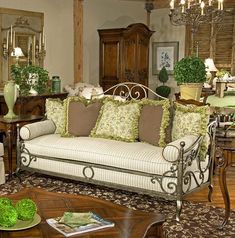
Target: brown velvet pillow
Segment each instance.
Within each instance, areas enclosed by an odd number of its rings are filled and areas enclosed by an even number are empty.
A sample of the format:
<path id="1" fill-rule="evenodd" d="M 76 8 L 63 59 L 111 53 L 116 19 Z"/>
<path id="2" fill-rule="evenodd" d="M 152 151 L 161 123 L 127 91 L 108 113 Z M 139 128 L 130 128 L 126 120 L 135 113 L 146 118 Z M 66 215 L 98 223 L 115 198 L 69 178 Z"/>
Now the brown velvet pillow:
<path id="1" fill-rule="evenodd" d="M 163 114 L 163 110 L 162 105 L 144 105 L 142 109 L 139 121 L 139 140 L 142 141 L 155 145 L 158 145 L 160 137 L 160 132 Z"/>
<path id="2" fill-rule="evenodd" d="M 71 101 L 68 106 L 68 132 L 70 135 L 77 136 L 89 136 L 91 131 L 95 126 L 97 118 L 98 118 L 99 112 L 102 106 L 102 102 L 95 102 L 86 106 L 84 103 L 77 101 Z"/>

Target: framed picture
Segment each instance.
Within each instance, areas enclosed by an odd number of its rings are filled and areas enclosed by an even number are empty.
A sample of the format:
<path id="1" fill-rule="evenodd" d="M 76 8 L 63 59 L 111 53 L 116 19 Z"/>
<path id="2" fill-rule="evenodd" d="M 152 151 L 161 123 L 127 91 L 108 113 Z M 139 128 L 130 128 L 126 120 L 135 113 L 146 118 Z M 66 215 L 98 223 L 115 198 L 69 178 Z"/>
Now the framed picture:
<path id="1" fill-rule="evenodd" d="M 168 74 L 173 74 L 173 71 L 175 63 L 178 61 L 178 54 L 179 46 L 179 42 L 153 42 L 152 47 L 152 72 L 154 75 L 159 74 L 160 70 L 165 66 L 166 70 L 167 70 Z"/>

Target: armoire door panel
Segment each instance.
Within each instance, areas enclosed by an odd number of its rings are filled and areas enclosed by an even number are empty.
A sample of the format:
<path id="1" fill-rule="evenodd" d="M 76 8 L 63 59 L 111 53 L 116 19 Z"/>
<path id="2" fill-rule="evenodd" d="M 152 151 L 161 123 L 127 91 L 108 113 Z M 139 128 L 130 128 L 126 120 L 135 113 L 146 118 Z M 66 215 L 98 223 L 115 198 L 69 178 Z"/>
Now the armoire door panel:
<path id="1" fill-rule="evenodd" d="M 116 76 L 118 79 L 119 75 L 120 60 L 119 57 L 119 42 L 104 42 L 103 45 L 103 77 L 106 76 Z"/>

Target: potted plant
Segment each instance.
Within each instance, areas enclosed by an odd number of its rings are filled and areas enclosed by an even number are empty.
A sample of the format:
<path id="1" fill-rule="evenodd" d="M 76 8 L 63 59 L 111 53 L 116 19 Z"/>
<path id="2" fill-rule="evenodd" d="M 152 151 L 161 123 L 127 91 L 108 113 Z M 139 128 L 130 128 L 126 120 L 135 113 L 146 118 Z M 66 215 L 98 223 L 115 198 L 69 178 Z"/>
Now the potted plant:
<path id="1" fill-rule="evenodd" d="M 159 86 L 156 88 L 156 92 L 157 94 L 166 98 L 168 97 L 171 91 L 171 88 L 170 87 L 165 85 L 165 84 L 168 80 L 169 79 L 167 71 L 165 67 L 162 67 L 162 68 L 159 73 L 159 81 L 163 83 L 163 85 Z"/>
<path id="2" fill-rule="evenodd" d="M 48 84 L 49 77 L 48 75 L 48 71 L 43 68 L 39 66 L 33 65 L 22 66 L 16 65 L 12 65 L 11 68 L 11 76 L 17 85 L 19 85 L 19 89 L 20 95 L 28 95 L 30 94 L 30 90 L 34 90 L 39 94 L 45 93 L 49 91 L 47 86 Z M 35 81 L 32 80 L 32 75 L 37 76 L 37 80 Z"/>
<path id="3" fill-rule="evenodd" d="M 191 57 L 185 57 L 175 64 L 174 71 L 174 78 L 180 86 L 180 94 L 181 99 L 193 99 L 198 101 L 200 98 L 203 84 L 206 80 L 206 70 L 204 62 L 199 58 L 194 56 L 189 56 Z"/>

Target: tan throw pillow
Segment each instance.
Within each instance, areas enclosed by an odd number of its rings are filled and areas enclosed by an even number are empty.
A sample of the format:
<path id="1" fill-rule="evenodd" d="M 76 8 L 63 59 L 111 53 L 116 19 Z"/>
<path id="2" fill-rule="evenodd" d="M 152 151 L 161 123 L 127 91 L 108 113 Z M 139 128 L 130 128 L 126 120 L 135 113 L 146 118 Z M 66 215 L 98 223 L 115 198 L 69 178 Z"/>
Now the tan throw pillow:
<path id="1" fill-rule="evenodd" d="M 166 145 L 166 129 L 168 128 L 170 119 L 170 114 L 169 110 L 170 106 L 170 101 L 168 100 L 161 100 L 161 101 L 146 99 L 142 99 L 140 103 L 144 106 L 143 107 L 141 111 L 139 122 L 139 140 L 145 142 L 158 146 L 162 147 Z"/>
<path id="2" fill-rule="evenodd" d="M 102 104 L 101 102 L 97 102 L 90 104 L 86 106 L 81 102 L 77 102 L 73 101 L 75 102 L 70 102 L 68 110 L 68 133 L 74 136 L 89 136 L 91 131 L 95 126 Z"/>
<path id="3" fill-rule="evenodd" d="M 86 100 L 85 98 L 77 97 L 69 97 L 65 102 L 65 116 L 64 131 L 63 136 L 89 136 L 91 131 L 95 126 L 99 113 L 100 110 L 103 104 L 103 99 L 101 100 L 97 99 L 93 100 Z"/>

